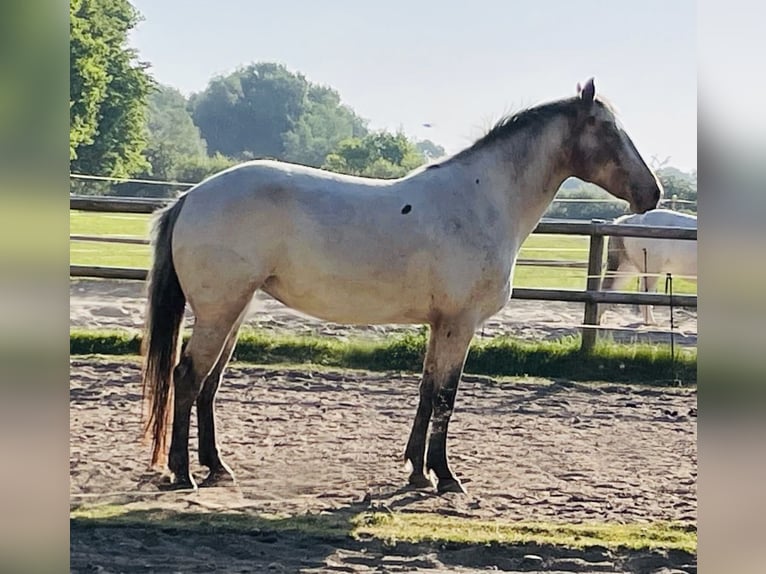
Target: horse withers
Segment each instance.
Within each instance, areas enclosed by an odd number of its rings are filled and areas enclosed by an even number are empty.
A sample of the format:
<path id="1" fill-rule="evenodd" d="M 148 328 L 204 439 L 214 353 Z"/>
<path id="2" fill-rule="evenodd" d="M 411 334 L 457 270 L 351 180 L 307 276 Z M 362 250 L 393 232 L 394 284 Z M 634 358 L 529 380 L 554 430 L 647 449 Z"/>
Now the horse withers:
<path id="1" fill-rule="evenodd" d="M 563 181 L 572 176 L 600 185 L 641 213 L 656 207 L 661 194 L 660 184 L 616 119 L 614 109 L 596 93 L 592 78 L 571 97 L 536 106 L 501 119 L 488 133 L 466 149 L 445 160 L 415 170 L 400 179 L 386 180 L 354 177 L 277 161 L 254 160 L 228 169 L 196 185 L 158 215 L 153 228 L 153 263 L 148 281 L 148 307 L 144 339 L 143 389 L 148 402 L 147 434 L 153 439 L 152 464 L 167 463 L 171 488 L 193 488 L 197 484 L 190 473 L 188 441 L 192 405 L 197 404 L 200 463 L 210 469 L 203 486 L 233 481 L 232 472 L 220 457 L 215 436 L 214 398 L 254 291 L 260 289 L 290 307 L 323 320 L 349 324 L 426 324 L 430 326 L 417 410 L 404 455 L 411 468 L 409 484 L 429 488 L 435 475 L 437 491 L 464 491 L 447 461 L 446 437 L 467 352 L 477 326 L 502 308 L 509 300 L 516 258 L 521 244 L 537 224 Z M 196 317 L 190 339 L 179 354 L 182 319 L 187 301 Z M 172 420 L 170 447 L 166 456 L 166 434 Z"/>
<path id="2" fill-rule="evenodd" d="M 607 263 L 602 284 L 602 290 L 621 290 L 637 273 L 640 278 L 639 283 L 641 292 L 656 292 L 658 281 L 669 273 L 676 278 L 690 279 L 696 282 L 697 276 L 697 240 L 682 240 L 620 236 L 610 236 L 607 245 Z M 612 222 L 616 224 L 673 227 L 697 229 L 697 216 L 664 209 L 654 209 L 641 214 L 629 214 L 617 218 Z M 648 325 L 656 325 L 652 305 L 641 305 L 641 310 L 644 322 Z M 600 305 L 599 310 L 599 324 L 605 309 L 606 305 Z"/>

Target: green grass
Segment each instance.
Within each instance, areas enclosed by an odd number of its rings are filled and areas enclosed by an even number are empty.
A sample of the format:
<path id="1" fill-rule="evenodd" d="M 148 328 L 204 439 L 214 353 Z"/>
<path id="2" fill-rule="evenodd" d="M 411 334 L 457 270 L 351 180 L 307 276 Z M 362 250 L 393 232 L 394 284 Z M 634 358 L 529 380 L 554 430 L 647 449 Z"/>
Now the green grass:
<path id="1" fill-rule="evenodd" d="M 400 542 L 417 543 L 449 543 L 461 545 L 532 545 L 580 549 L 597 546 L 615 550 L 678 550 L 690 553 L 696 553 L 697 537 L 695 528 L 680 524 L 663 522 L 644 524 L 610 524 L 606 523 L 572 524 L 526 522 L 510 523 L 418 513 L 388 513 L 358 512 L 348 509 L 329 514 L 296 516 L 262 515 L 234 512 L 208 513 L 179 512 L 159 509 L 133 510 L 129 506 L 111 505 L 92 506 L 70 510 L 70 520 L 79 526 L 141 526 L 154 525 L 166 529 L 210 532 L 241 531 L 297 532 L 304 535 L 326 539 L 338 539 L 349 537 L 356 539 L 376 539 L 389 544 Z"/>
<path id="2" fill-rule="evenodd" d="M 539 341 L 531 342 L 504 337 L 474 341 L 469 353 L 465 369 L 467 373 L 501 376 L 532 376 L 584 381 L 601 380 L 667 385 L 674 381 L 670 351 L 667 345 L 634 344 L 626 345 L 604 340 L 598 342 L 593 352 L 585 356 L 580 350 L 580 338 L 575 336 L 555 341 Z M 240 335 L 234 355 L 234 360 L 260 364 L 304 364 L 378 371 L 404 371 L 417 372 L 421 371 L 426 341 L 425 332 L 391 336 L 381 341 L 358 340 L 342 341 L 329 337 L 275 335 L 245 328 Z M 127 332 L 72 330 L 70 334 L 70 354 L 75 355 L 134 355 L 140 352 L 140 337 Z M 696 383 L 696 349 L 681 349 L 676 354 L 675 378 L 687 383 Z"/>
<path id="3" fill-rule="evenodd" d="M 74 234 L 117 236 L 131 236 L 148 238 L 151 218 L 149 214 L 106 213 L 77 211 L 73 210 L 70 213 L 70 232 Z"/>
<path id="4" fill-rule="evenodd" d="M 149 238 L 150 216 L 146 214 L 122 214 L 70 211 L 70 234 L 77 235 L 110 236 L 126 236 L 142 238 Z M 146 245 L 135 245 L 78 241 L 71 241 L 70 246 L 70 264 L 146 268 L 150 265 L 150 247 Z"/>
<path id="5" fill-rule="evenodd" d="M 150 216 L 142 214 L 116 214 L 70 211 L 70 233 L 79 235 L 148 237 Z M 71 264 L 147 268 L 150 263 L 150 250 L 147 246 L 74 241 L 70 245 L 70 260 Z M 552 259 L 578 261 L 587 261 L 589 237 L 541 234 L 530 236 L 522 246 L 519 257 L 526 259 Z M 587 270 L 517 265 L 513 284 L 517 287 L 583 290 L 586 284 Z M 696 283 L 684 280 L 675 280 L 674 292 L 680 294 L 696 294 Z"/>
<path id="6" fill-rule="evenodd" d="M 602 546 L 612 549 L 625 548 L 633 550 L 646 549 L 682 550 L 688 552 L 694 552 L 696 548 L 696 532 L 683 525 L 671 523 L 637 524 L 609 524 L 605 523 L 567 524 L 522 522 L 518 523 L 502 523 L 429 514 L 399 513 L 390 514 L 378 513 L 364 516 L 357 523 L 355 535 L 365 534 L 389 541 L 424 542 L 451 542 L 461 544 L 531 544 L 578 548 Z"/>

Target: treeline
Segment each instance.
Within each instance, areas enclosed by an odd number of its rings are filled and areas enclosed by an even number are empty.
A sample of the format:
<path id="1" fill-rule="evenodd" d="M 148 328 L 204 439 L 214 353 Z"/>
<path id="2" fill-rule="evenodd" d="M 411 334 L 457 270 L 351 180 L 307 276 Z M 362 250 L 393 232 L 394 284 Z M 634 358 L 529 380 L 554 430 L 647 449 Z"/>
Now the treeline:
<path id="1" fill-rule="evenodd" d="M 128 34 L 141 17 L 127 0 L 70 0 L 70 172 L 80 174 L 194 183 L 233 164 L 256 158 L 274 158 L 356 175 L 394 179 L 446 152 L 442 147 L 428 140 L 414 141 L 401 132 L 371 131 L 366 120 L 342 102 L 339 93 L 330 87 L 319 85 L 277 63 L 252 63 L 224 76 L 212 78 L 205 90 L 187 98 L 175 88 L 158 84 L 150 76 L 147 63 L 137 61 L 137 54 L 127 46 Z M 555 202 L 545 216 L 572 219 L 611 218 L 624 213 L 626 206 L 598 187 L 570 179 L 557 194 L 560 199 L 603 199 L 599 202 Z M 135 183 L 114 184 L 72 178 L 71 189 L 74 193 L 166 197 L 180 192 L 184 187 Z M 669 196 L 696 201 L 696 177 L 665 166 L 658 172 Z M 696 211 L 696 204 L 678 204 L 687 210 Z"/>
<path id="2" fill-rule="evenodd" d="M 139 15 L 127 0 L 70 0 L 70 169 L 71 173 L 169 181 L 196 182 L 235 163 L 257 158 L 279 159 L 356 175 L 388 178 L 399 177 L 430 159 L 444 154 L 444 149 L 429 140 L 413 141 L 402 132 L 370 131 L 367 121 L 342 102 L 339 93 L 332 88 L 310 82 L 304 76 L 276 63 L 261 62 L 244 66 L 230 74 L 211 79 L 206 89 L 187 98 L 176 89 L 156 83 L 148 73 L 148 65 L 137 61 L 135 52 L 127 47 L 127 33 L 139 22 Z M 73 192 L 165 196 L 178 192 L 178 187 L 131 184 L 114 185 L 73 179 Z"/>

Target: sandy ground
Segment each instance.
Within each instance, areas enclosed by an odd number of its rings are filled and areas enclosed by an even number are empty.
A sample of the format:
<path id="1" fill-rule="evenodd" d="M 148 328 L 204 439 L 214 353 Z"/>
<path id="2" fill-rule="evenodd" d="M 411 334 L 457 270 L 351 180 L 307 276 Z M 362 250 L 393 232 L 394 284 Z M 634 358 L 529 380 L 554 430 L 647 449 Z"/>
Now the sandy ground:
<path id="1" fill-rule="evenodd" d="M 696 525 L 696 390 L 664 389 L 527 380 L 500 383 L 484 377 L 467 376 L 461 385 L 450 434 L 451 465 L 469 490 L 468 496 L 442 496 L 401 488 L 406 481 L 402 455 L 417 400 L 417 377 L 412 375 L 338 371 L 318 372 L 234 366 L 218 396 L 220 450 L 239 478 L 237 488 L 158 494 L 155 474 L 147 469 L 148 449 L 138 441 L 140 408 L 139 369 L 135 363 L 75 358 L 71 364 L 70 401 L 70 489 L 73 505 L 98 502 L 130 503 L 134 509 L 156 508 L 208 512 L 236 509 L 258 514 L 353 513 L 371 508 L 428 512 L 505 521 L 528 520 L 628 522 L 670 520 Z M 242 560 L 255 572 L 271 564 L 284 571 L 356 571 L 392 571 L 383 559 L 391 550 L 361 565 L 352 561 L 364 548 L 336 548 L 328 543 L 301 541 L 307 547 L 290 555 L 291 538 L 272 534 L 273 542 L 235 552 L 226 545 L 199 551 L 202 535 L 151 534 L 142 529 L 90 528 L 72 525 L 72 571 L 130 571 L 198 568 L 228 571 Z M 441 568 L 447 559 L 428 547 L 400 560 L 421 560 L 423 568 Z M 583 556 L 565 556 L 553 571 L 590 571 Z M 519 567 L 522 554 L 497 552 L 492 564 Z M 614 556 L 604 555 L 595 571 L 618 571 Z M 478 557 L 468 553 L 458 572 L 477 567 Z M 203 478 L 205 469 L 194 466 L 195 477 Z M 544 556 L 550 566 L 556 565 L 555 556 Z"/>
<path id="2" fill-rule="evenodd" d="M 233 365 L 218 395 L 217 408 L 220 451 L 237 476 L 238 486 L 183 493 L 160 493 L 155 486 L 157 473 L 148 469 L 149 448 L 139 441 L 141 408 L 138 364 L 124 360 L 72 358 L 70 390 L 70 490 L 72 506 L 108 502 L 127 504 L 132 510 L 153 509 L 189 512 L 243 511 L 256 515 L 321 513 L 346 518 L 363 511 L 428 512 L 501 521 L 631 522 L 673 520 L 696 526 L 696 388 L 652 388 L 525 379 L 500 382 L 486 377 L 466 376 L 460 386 L 449 442 L 451 464 L 469 491 L 466 497 L 403 489 L 407 475 L 401 458 L 417 402 L 417 376 L 409 374 L 271 368 Z M 448 545 L 403 545 L 388 547 L 373 541 L 332 540 L 264 530 L 223 534 L 206 531 L 185 532 L 156 526 L 128 527 L 94 525 L 75 520 L 71 524 L 71 568 L 72 572 L 478 572 L 492 569 L 505 571 L 588 572 L 696 572 L 696 557 L 680 553 L 618 553 L 599 549 L 583 552 L 517 547 L 467 548 Z M 143 306 L 140 283 L 72 282 L 71 326 L 139 328 Z M 581 311 L 574 306 L 523 303 L 484 326 L 485 337 L 503 332 L 517 335 L 554 337 L 571 327 L 555 327 L 555 323 L 578 322 Z M 385 331 L 323 325 L 292 313 L 272 301 L 259 299 L 251 322 L 277 330 L 376 336 Z M 205 472 L 196 463 L 196 429 L 193 422 L 191 449 L 195 477 L 202 478 Z M 696 333 L 696 315 L 689 313 L 685 323 Z M 535 316 L 547 320 L 544 326 L 534 324 Z"/>

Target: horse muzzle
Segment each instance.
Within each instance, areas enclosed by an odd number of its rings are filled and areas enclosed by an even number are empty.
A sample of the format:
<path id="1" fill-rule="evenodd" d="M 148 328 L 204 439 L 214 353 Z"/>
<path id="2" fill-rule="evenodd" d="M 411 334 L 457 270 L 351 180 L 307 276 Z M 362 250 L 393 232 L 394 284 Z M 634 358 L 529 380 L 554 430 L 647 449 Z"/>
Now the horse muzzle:
<path id="1" fill-rule="evenodd" d="M 641 214 L 657 208 L 661 197 L 661 192 L 660 188 L 656 188 L 648 194 L 641 194 L 634 191 L 633 196 L 634 199 L 630 202 L 631 211 Z"/>

